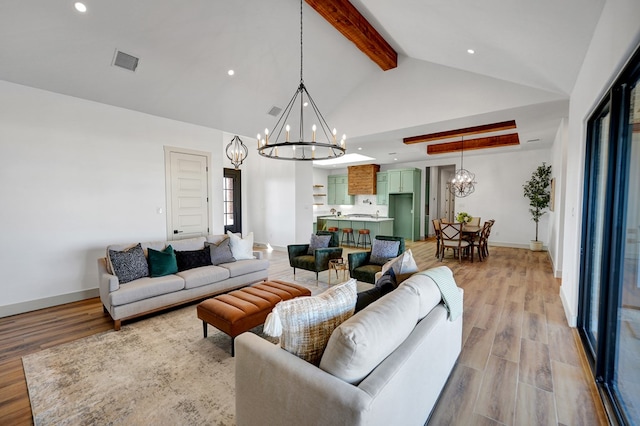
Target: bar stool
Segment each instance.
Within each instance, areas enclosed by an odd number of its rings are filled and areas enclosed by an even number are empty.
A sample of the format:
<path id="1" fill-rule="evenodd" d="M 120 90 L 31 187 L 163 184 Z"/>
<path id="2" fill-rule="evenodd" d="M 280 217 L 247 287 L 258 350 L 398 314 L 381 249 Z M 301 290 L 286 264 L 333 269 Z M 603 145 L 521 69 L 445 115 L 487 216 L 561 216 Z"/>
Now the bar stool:
<path id="1" fill-rule="evenodd" d="M 337 227 L 330 227 L 326 229 L 328 230 L 326 231 L 333 232 L 338 232 L 339 228 Z"/>
<path id="2" fill-rule="evenodd" d="M 356 245 L 354 236 L 353 232 L 353 228 L 343 228 L 342 230 L 342 234 L 341 245 L 348 246 L 354 246 Z"/>
<path id="3" fill-rule="evenodd" d="M 367 248 L 367 246 L 371 247 L 370 229 L 361 229 L 357 232 L 359 233 L 358 241 L 356 247 L 358 247 L 362 246 L 363 248 Z"/>

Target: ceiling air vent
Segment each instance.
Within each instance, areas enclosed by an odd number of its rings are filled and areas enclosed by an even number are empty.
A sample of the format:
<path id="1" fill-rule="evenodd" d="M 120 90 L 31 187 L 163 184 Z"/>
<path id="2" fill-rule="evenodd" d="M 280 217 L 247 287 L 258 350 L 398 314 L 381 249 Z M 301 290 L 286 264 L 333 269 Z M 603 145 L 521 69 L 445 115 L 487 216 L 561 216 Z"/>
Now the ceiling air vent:
<path id="1" fill-rule="evenodd" d="M 269 115 L 276 117 L 279 115 L 282 110 L 283 109 L 276 106 L 272 106 L 270 110 L 268 112 Z"/>
<path id="2" fill-rule="evenodd" d="M 123 52 L 116 50 L 114 58 L 112 65 L 120 67 L 130 71 L 135 72 L 139 62 L 139 58 L 133 56 Z"/>

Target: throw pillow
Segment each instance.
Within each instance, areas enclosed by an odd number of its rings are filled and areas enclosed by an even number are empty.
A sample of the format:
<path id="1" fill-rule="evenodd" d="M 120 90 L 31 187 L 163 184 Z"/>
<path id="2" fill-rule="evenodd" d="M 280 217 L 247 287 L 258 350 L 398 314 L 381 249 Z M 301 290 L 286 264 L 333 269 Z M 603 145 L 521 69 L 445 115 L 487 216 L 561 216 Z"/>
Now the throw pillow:
<path id="1" fill-rule="evenodd" d="M 344 321 L 353 315 L 356 301 L 356 279 L 351 279 L 343 283 L 335 286 L 316 296 L 302 297 L 280 302 L 275 306 L 267 321 L 279 323 L 277 327 L 265 323 L 265 330 L 270 329 L 277 330 L 276 335 L 281 330 L 280 344 L 283 349 L 313 364 L 318 365 L 333 330 Z"/>
<path id="2" fill-rule="evenodd" d="M 162 252 L 148 247 L 149 276 L 153 277 L 158 277 L 173 274 L 178 272 L 177 260 L 172 246 L 168 245 Z"/>
<path id="3" fill-rule="evenodd" d="M 397 256 L 400 243 L 399 241 L 381 240 L 375 239 L 372 247 L 370 259 L 370 263 L 380 265 L 384 265 L 388 260 Z"/>
<path id="4" fill-rule="evenodd" d="M 222 263 L 226 263 L 235 262 L 230 246 L 230 238 L 225 238 L 217 244 L 205 242 L 205 247 L 209 247 L 210 253 L 211 263 L 214 265 L 218 265 Z"/>
<path id="5" fill-rule="evenodd" d="M 230 246 L 233 257 L 237 260 L 253 259 L 253 241 L 254 237 L 253 232 L 250 232 L 244 239 L 240 236 L 229 231 L 227 231 L 227 235 L 229 236 L 230 240 Z"/>
<path id="6" fill-rule="evenodd" d="M 126 283 L 136 279 L 149 276 L 149 271 L 147 261 L 145 257 L 144 252 L 140 243 L 137 244 L 137 245 L 129 249 L 122 251 L 109 250 L 109 256 L 113 269 L 115 275 L 117 276 L 120 283 Z"/>
<path id="7" fill-rule="evenodd" d="M 310 242 L 307 254 L 312 255 L 314 254 L 315 249 L 322 248 L 327 248 L 329 245 L 331 239 L 331 235 L 321 235 L 311 234 Z"/>
<path id="8" fill-rule="evenodd" d="M 407 249 L 404 253 L 397 257 L 386 262 L 383 266 L 381 271 L 383 275 L 388 269 L 393 269 L 396 277 L 396 287 L 410 276 L 419 270 L 414 258 L 413 257 L 411 249 Z"/>
<path id="9" fill-rule="evenodd" d="M 186 251 L 175 251 L 177 262 L 178 272 L 191 269 L 198 267 L 207 266 L 212 264 L 211 261 L 210 250 L 206 247 L 200 250 Z"/>
<path id="10" fill-rule="evenodd" d="M 376 281 L 375 286 L 371 289 L 358 293 L 355 310 L 355 314 L 367 306 L 393 290 L 397 287 L 394 270 L 390 268 Z"/>

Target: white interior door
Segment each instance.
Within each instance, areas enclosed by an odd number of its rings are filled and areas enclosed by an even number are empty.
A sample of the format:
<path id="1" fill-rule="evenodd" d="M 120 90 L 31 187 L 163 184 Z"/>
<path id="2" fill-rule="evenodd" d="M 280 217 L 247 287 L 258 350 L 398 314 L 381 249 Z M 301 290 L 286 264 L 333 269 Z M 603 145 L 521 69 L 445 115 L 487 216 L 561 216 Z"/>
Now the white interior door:
<path id="1" fill-rule="evenodd" d="M 180 239 L 206 235 L 209 231 L 209 193 L 208 160 L 207 156 L 181 152 L 170 151 L 168 160 L 169 184 L 170 195 L 166 198 L 170 201 L 168 220 L 169 224 L 169 239 Z"/>

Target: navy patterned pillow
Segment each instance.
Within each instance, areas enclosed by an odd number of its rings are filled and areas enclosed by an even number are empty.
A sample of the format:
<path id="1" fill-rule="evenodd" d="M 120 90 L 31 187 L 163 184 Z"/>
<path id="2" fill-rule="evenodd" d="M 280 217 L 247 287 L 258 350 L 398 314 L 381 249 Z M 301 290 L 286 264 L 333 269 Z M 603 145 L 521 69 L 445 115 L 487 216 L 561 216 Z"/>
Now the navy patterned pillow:
<path id="1" fill-rule="evenodd" d="M 315 249 L 322 248 L 327 248 L 329 245 L 331 239 L 331 235 L 321 235 L 311 234 L 310 242 L 307 254 L 313 256 Z"/>
<path id="2" fill-rule="evenodd" d="M 370 263 L 380 265 L 384 265 L 389 259 L 397 257 L 400 243 L 399 241 L 386 240 L 382 240 L 374 239 L 373 246 L 371 252 L 370 259 Z"/>
<path id="3" fill-rule="evenodd" d="M 199 250 L 187 251 L 175 251 L 176 258 L 177 260 L 178 272 L 198 267 L 212 265 L 210 251 L 209 246 Z"/>
<path id="4" fill-rule="evenodd" d="M 118 277 L 120 284 L 126 283 L 140 278 L 149 276 L 149 271 L 147 261 L 140 243 L 135 246 L 123 251 L 109 250 L 109 255 L 111 263 L 113 267 L 114 274 Z"/>

